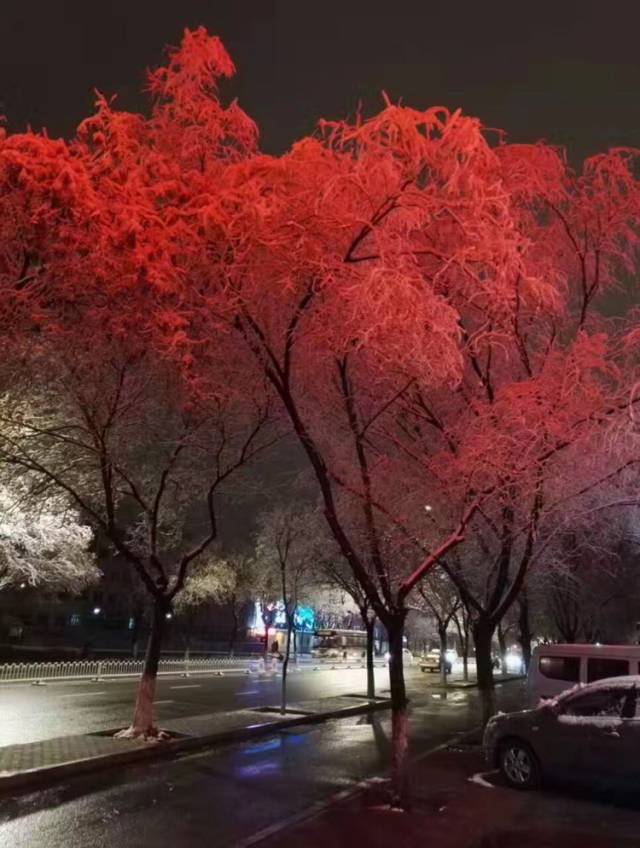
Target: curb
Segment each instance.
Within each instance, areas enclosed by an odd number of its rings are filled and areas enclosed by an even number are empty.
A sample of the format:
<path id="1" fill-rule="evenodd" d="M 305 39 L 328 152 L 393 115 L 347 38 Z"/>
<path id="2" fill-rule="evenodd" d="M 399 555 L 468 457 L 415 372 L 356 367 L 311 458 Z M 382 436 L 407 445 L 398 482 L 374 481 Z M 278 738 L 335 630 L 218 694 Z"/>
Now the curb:
<path id="1" fill-rule="evenodd" d="M 447 683 L 446 687 L 443 687 L 442 684 L 435 684 L 434 688 L 437 686 L 442 689 L 454 690 L 455 689 L 459 690 L 474 689 L 479 688 L 478 683 L 473 681 L 469 682 L 461 682 Z M 526 675 L 514 675 L 501 680 L 494 680 L 494 687 L 497 686 L 514 682 L 526 680 Z"/>
<path id="2" fill-rule="evenodd" d="M 76 760 L 40 768 L 31 769 L 0 777 L 0 794 L 18 789 L 35 789 L 75 776 L 132 764 L 162 759 L 230 743 L 245 741 L 291 727 L 309 724 L 318 724 L 328 720 L 344 718 L 389 709 L 391 705 L 390 699 L 373 703 L 361 704 L 346 708 L 285 719 L 281 719 L 263 724 L 245 726 L 221 732 L 154 743 L 150 743 L 148 747 Z"/>

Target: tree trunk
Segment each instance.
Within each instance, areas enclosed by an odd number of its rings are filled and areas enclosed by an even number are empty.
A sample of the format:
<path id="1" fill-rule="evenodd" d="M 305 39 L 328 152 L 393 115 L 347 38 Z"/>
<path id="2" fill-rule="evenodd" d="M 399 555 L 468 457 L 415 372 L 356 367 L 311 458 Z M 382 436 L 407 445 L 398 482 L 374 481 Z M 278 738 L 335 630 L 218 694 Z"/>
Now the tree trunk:
<path id="1" fill-rule="evenodd" d="M 287 695 L 287 676 L 292 636 L 294 628 L 294 615 L 287 614 L 287 640 L 282 669 L 281 692 L 281 707 L 280 711 L 281 715 L 286 715 Z"/>
<path id="2" fill-rule="evenodd" d="M 409 804 L 408 793 L 408 703 L 403 672 L 403 634 L 406 611 L 389 615 L 387 625 L 390 658 L 389 663 L 392 721 L 392 766 L 391 770 L 392 806 L 407 809 Z"/>
<path id="3" fill-rule="evenodd" d="M 531 658 L 532 648 L 531 649 L 532 634 L 530 626 L 529 607 L 528 599 L 526 591 L 522 591 L 519 601 L 519 615 L 518 619 L 519 633 L 519 639 L 522 651 L 523 667 L 523 673 L 528 673 Z"/>
<path id="4" fill-rule="evenodd" d="M 132 726 L 123 735 L 138 737 L 157 737 L 157 729 L 154 724 L 154 712 L 153 708 L 156 688 L 157 674 L 162 644 L 162 640 L 168 606 L 165 598 L 161 597 L 154 600 L 150 634 L 146 651 L 142 676 L 139 682 L 136 699 Z"/>
<path id="5" fill-rule="evenodd" d="M 500 655 L 500 666 L 502 675 L 506 675 L 508 670 L 507 671 L 506 655 L 507 649 L 506 640 L 506 636 L 501 622 L 499 622 L 497 628 L 497 633 Z"/>
<path id="6" fill-rule="evenodd" d="M 458 617 L 458 613 L 452 616 L 458 633 L 462 655 L 463 671 L 463 680 L 468 683 L 469 677 L 468 667 L 469 645 L 469 621 L 468 616 L 463 609 L 460 613 L 462 620 Z"/>
<path id="7" fill-rule="evenodd" d="M 446 658 L 447 646 L 447 628 L 440 625 L 438 627 L 438 632 L 440 644 L 440 674 L 441 684 L 446 687 L 447 684 Z"/>
<path id="8" fill-rule="evenodd" d="M 269 649 L 269 638 L 270 626 L 268 622 L 264 621 L 265 634 L 265 638 L 263 655 L 263 659 L 266 666 Z"/>
<path id="9" fill-rule="evenodd" d="M 193 626 L 193 616 L 187 611 L 186 618 L 186 624 L 183 631 L 184 643 L 184 659 L 185 665 L 188 664 L 190 657 L 190 651 Z"/>
<path id="10" fill-rule="evenodd" d="M 233 622 L 229 644 L 229 656 L 233 658 L 235 651 L 235 647 L 237 639 L 239 624 L 238 620 L 237 603 L 234 598 L 232 599 L 231 606 Z"/>
<path id="11" fill-rule="evenodd" d="M 131 644 L 131 658 L 135 660 L 138 658 L 138 627 L 135 623 L 134 630 L 132 635 Z"/>
<path id="12" fill-rule="evenodd" d="M 473 624 L 473 633 L 475 648 L 478 687 L 480 692 L 482 712 L 482 726 L 484 727 L 495 712 L 495 696 L 491 647 L 492 649 L 493 625 L 485 619 L 481 619 Z"/>
<path id="13" fill-rule="evenodd" d="M 138 658 L 138 654 L 139 640 L 143 614 L 142 610 L 136 607 L 132 613 L 131 617 L 133 621 L 133 626 L 131 630 L 131 656 L 134 660 Z"/>
<path id="14" fill-rule="evenodd" d="M 375 696 L 375 680 L 374 657 L 374 640 L 375 618 L 370 619 L 367 615 L 363 615 L 363 621 L 366 632 L 366 653 L 367 697 L 373 699 Z"/>

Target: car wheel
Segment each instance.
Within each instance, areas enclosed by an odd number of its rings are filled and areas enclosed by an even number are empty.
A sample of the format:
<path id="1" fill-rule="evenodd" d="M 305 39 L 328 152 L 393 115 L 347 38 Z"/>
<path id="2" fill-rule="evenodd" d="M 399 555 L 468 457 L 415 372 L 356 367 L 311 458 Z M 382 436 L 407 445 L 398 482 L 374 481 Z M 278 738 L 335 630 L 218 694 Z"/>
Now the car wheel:
<path id="1" fill-rule="evenodd" d="M 540 767 L 537 758 L 528 744 L 516 738 L 506 739 L 500 746 L 499 753 L 499 768 L 504 778 L 511 787 L 523 790 L 529 790 L 539 787 L 541 779 Z"/>

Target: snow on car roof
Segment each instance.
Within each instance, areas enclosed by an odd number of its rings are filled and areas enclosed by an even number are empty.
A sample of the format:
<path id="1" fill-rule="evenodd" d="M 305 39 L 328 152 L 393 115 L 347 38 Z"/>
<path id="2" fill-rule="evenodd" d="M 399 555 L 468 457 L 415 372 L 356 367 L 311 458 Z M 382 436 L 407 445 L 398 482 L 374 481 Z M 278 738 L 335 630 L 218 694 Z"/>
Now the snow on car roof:
<path id="1" fill-rule="evenodd" d="M 541 704 L 552 705 L 556 704 L 570 696 L 579 692 L 591 691 L 595 691 L 602 688 L 616 687 L 617 688 L 630 688 L 634 686 L 640 688 L 640 675 L 628 675 L 626 676 L 610 677 L 601 679 L 590 683 L 579 683 L 565 690 L 552 698 L 546 699 L 541 699 Z"/>
<path id="2" fill-rule="evenodd" d="M 627 676 L 608 677 L 586 684 L 583 688 L 587 688 L 590 690 L 600 688 L 605 688 L 610 686 L 614 686 L 620 688 L 630 688 L 634 686 L 640 687 L 640 675 L 625 675 Z"/>
<path id="3" fill-rule="evenodd" d="M 612 687 L 619 688 L 631 688 L 634 686 L 640 688 L 640 675 L 629 675 L 623 676 L 603 678 L 586 684 L 580 683 L 564 691 L 555 697 L 544 702 L 550 704 L 557 703 L 578 692 L 595 691 L 602 688 L 608 688 Z"/>

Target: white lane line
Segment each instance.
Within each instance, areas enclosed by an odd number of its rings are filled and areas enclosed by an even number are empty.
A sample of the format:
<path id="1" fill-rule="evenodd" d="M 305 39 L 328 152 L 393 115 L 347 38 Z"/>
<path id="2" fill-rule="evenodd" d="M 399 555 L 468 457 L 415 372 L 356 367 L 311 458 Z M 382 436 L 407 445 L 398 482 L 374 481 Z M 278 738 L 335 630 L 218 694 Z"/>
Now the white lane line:
<path id="1" fill-rule="evenodd" d="M 201 684 L 189 684 L 187 685 L 171 686 L 170 689 L 175 690 L 182 689 L 186 689 L 201 688 Z"/>
<path id="2" fill-rule="evenodd" d="M 92 695 L 103 695 L 108 693 L 105 691 L 99 691 L 97 692 L 91 691 L 89 692 L 73 693 L 60 695 L 61 698 L 84 697 Z"/>
<path id="3" fill-rule="evenodd" d="M 174 703 L 174 701 L 170 699 L 166 700 L 160 700 L 154 701 L 154 705 L 156 705 Z"/>
<path id="4" fill-rule="evenodd" d="M 259 694 L 260 690 L 256 689 L 252 690 L 240 691 L 235 694 L 239 696 L 242 695 L 247 695 Z"/>

